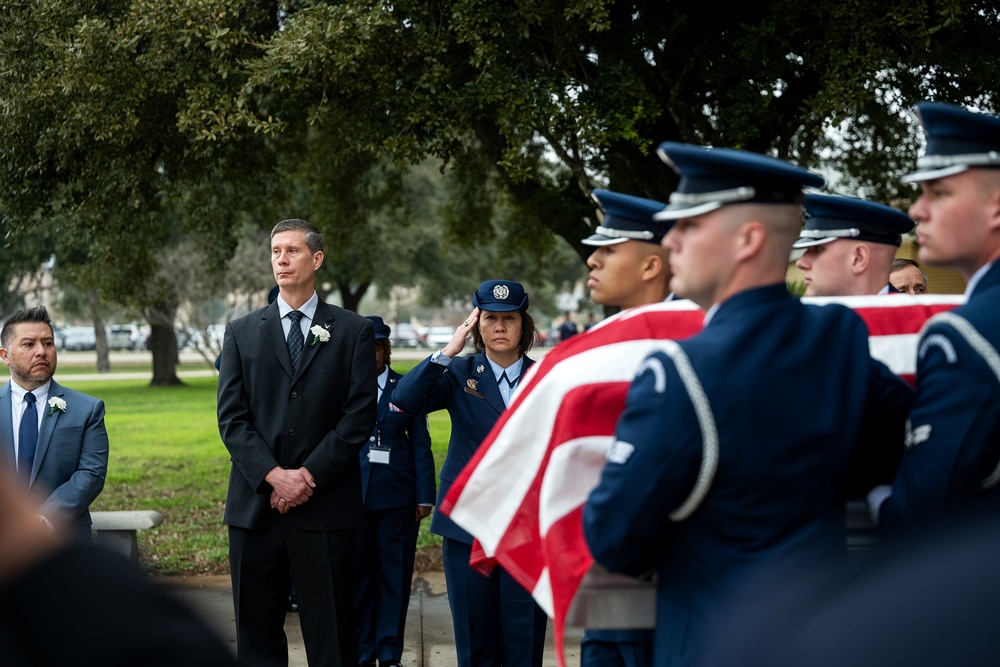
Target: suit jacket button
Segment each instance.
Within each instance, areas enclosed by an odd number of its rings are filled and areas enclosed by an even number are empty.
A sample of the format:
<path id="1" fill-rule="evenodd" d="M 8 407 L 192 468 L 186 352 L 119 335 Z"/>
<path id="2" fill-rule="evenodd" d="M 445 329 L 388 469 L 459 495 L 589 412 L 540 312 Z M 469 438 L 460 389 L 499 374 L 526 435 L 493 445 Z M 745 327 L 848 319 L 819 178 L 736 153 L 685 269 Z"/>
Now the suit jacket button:
<path id="1" fill-rule="evenodd" d="M 289 434 L 292 436 L 296 435 L 295 434 L 295 429 L 289 429 Z"/>
<path id="2" fill-rule="evenodd" d="M 297 395 L 297 391 L 292 391 L 291 393 L 291 397 L 293 398 L 297 398 L 298 394 Z"/>

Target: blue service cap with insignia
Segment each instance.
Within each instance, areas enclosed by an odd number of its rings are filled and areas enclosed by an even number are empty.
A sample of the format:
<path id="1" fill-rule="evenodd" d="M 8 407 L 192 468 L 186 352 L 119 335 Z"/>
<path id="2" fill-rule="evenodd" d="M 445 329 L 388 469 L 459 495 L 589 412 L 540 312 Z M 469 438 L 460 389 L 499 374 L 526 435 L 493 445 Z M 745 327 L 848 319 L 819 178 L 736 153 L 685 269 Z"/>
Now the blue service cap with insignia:
<path id="1" fill-rule="evenodd" d="M 527 310 L 529 301 L 522 285 L 514 281 L 500 280 L 492 280 L 483 282 L 473 296 L 472 302 L 474 307 L 493 312 L 506 312 L 518 310 Z"/>
<path id="2" fill-rule="evenodd" d="M 793 248 L 800 249 L 825 244 L 840 238 L 846 238 L 897 246 L 901 245 L 901 235 L 914 229 L 914 221 L 902 212 L 882 204 L 853 197 L 819 194 L 808 194 L 805 198 L 806 219 L 804 228 Z"/>
<path id="3" fill-rule="evenodd" d="M 902 178 L 903 183 L 913 183 L 947 177 L 974 167 L 1000 167 L 1000 117 L 990 114 L 976 113 L 955 105 L 925 101 L 916 105 L 914 112 L 925 133 L 927 144 L 924 155 L 917 160 L 917 171 Z"/>
<path id="4" fill-rule="evenodd" d="M 601 223 L 595 230 L 594 234 L 580 241 L 585 245 L 600 246 L 622 243 L 629 240 L 639 240 L 659 245 L 663 237 L 674 223 L 658 221 L 653 217 L 655 213 L 663 209 L 665 205 L 661 202 L 601 189 L 596 189 L 590 194 L 603 212 Z"/>
<path id="5" fill-rule="evenodd" d="M 671 220 L 702 215 L 728 204 L 743 203 L 784 204 L 802 202 L 804 187 L 823 187 L 825 180 L 818 174 L 775 158 L 736 149 L 714 148 L 665 141 L 658 149 L 659 156 L 681 176 L 677 191 L 671 194 L 668 206 L 654 216 L 659 220 Z"/>
<path id="6" fill-rule="evenodd" d="M 372 322 L 374 326 L 374 337 L 376 340 L 389 338 L 391 333 L 391 328 L 387 325 L 385 323 L 381 317 L 377 316 L 366 316 L 366 318 Z"/>

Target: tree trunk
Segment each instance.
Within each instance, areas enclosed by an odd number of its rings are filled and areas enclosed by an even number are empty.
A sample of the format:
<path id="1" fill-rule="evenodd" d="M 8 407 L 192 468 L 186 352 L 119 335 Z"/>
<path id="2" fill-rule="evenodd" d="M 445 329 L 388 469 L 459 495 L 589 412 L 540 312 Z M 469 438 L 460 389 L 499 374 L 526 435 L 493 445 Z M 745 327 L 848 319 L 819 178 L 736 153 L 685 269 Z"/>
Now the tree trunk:
<path id="1" fill-rule="evenodd" d="M 150 348 L 152 353 L 153 375 L 149 386 L 171 386 L 183 384 L 176 374 L 176 367 L 179 362 L 179 356 L 176 336 L 173 327 L 174 317 L 176 313 L 176 305 L 162 302 L 147 310 L 146 315 L 150 325 Z"/>
<path id="2" fill-rule="evenodd" d="M 357 312 L 361 301 L 370 286 L 370 282 L 361 283 L 356 289 L 352 290 L 349 284 L 345 282 L 338 281 L 338 288 L 341 294 L 344 309 Z"/>
<path id="3" fill-rule="evenodd" d="M 110 373 L 111 369 L 109 357 L 109 348 L 105 325 L 104 309 L 96 289 L 86 290 L 86 298 L 93 322 L 95 335 L 95 346 L 97 361 L 97 373 Z"/>

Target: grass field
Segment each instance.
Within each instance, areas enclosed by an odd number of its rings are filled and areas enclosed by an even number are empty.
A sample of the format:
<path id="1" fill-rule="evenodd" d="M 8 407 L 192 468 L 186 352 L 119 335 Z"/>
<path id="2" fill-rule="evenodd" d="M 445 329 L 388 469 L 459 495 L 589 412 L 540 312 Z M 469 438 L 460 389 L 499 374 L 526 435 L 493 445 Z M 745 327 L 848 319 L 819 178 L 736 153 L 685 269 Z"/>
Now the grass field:
<path id="1" fill-rule="evenodd" d="M 106 487 L 91 509 L 100 510 L 151 509 L 160 511 L 166 519 L 161 527 L 138 534 L 144 569 L 159 574 L 223 573 L 228 571 L 226 529 L 222 522 L 230 465 L 228 453 L 220 439 L 216 416 L 216 378 L 188 378 L 183 386 L 164 388 L 149 387 L 146 380 L 115 380 L 113 374 L 106 379 L 75 383 L 60 370 L 59 376 L 66 384 L 105 401 L 111 453 Z M 439 412 L 430 417 L 430 427 L 438 468 L 443 460 L 451 428 L 447 413 Z M 437 567 L 439 538 L 428 533 L 429 520 L 421 525 L 418 566 Z M 407 371 L 416 363 L 403 361 L 393 365 L 398 372 Z"/>

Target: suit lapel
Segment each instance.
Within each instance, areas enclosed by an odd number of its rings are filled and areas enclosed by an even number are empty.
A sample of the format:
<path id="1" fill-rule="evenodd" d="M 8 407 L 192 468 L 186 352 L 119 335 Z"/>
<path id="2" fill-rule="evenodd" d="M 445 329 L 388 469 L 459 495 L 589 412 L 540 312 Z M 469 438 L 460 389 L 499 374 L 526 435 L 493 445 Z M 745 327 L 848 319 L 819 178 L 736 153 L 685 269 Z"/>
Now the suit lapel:
<path id="1" fill-rule="evenodd" d="M 32 468 L 31 482 L 33 482 L 37 475 L 45 456 L 57 423 L 63 413 L 57 408 L 50 416 L 49 412 L 50 408 L 48 404 L 42 404 L 37 407 L 42 411 L 41 428 L 39 432 L 37 447 Z M 51 380 L 48 393 L 48 398 L 58 397 L 63 398 L 65 391 L 55 380 Z M 67 405 L 67 411 L 71 407 Z"/>
<path id="2" fill-rule="evenodd" d="M 311 363 L 317 354 L 320 347 L 326 343 L 319 342 L 313 343 L 314 336 L 307 330 L 305 337 L 303 353 L 295 377 L 301 376 Z M 319 300 L 317 306 L 310 328 L 317 325 L 321 326 L 332 333 L 334 319 L 332 309 L 324 301 Z"/>
<path id="3" fill-rule="evenodd" d="M 0 449 L 2 449 L 3 462 L 10 472 L 16 471 L 16 461 L 14 453 L 14 442 L 11 395 L 10 381 L 0 388 Z"/>
<path id="4" fill-rule="evenodd" d="M 288 375 L 292 377 L 291 361 L 283 331 L 277 303 L 273 301 L 270 306 L 265 309 L 261 316 L 260 331 L 265 342 Z"/>

